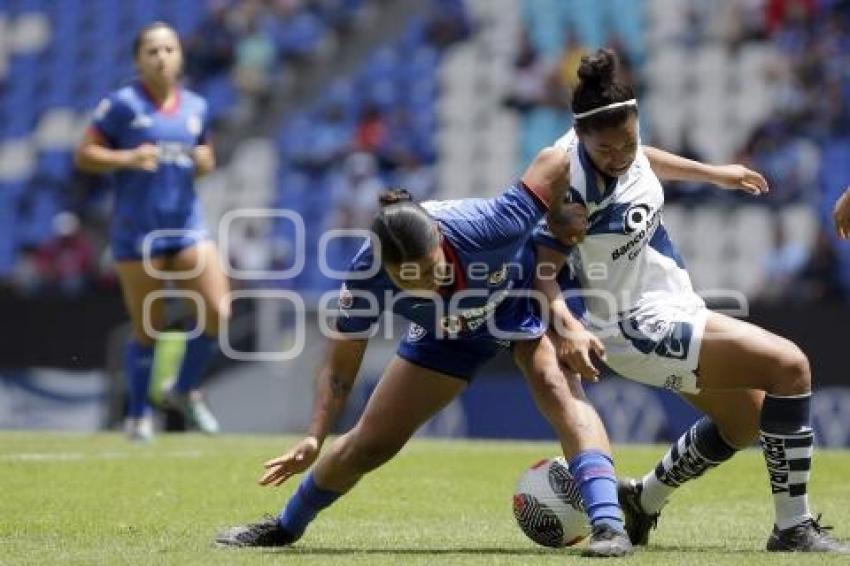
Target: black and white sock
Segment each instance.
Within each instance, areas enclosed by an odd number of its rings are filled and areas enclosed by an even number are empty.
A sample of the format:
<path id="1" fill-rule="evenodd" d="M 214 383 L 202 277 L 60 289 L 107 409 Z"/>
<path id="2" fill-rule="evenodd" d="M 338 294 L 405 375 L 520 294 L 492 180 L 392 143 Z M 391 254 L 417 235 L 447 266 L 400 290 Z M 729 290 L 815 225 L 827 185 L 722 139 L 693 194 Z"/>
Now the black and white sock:
<path id="1" fill-rule="evenodd" d="M 760 440 L 768 471 L 774 500 L 777 528 L 783 530 L 801 523 L 812 517 L 808 506 L 807 487 L 809 481 L 814 439 L 810 421 L 810 409 L 811 393 L 803 395 L 787 397 L 766 395 L 762 409 L 760 423 Z"/>
<path id="2" fill-rule="evenodd" d="M 685 482 L 700 476 L 707 470 L 731 458 L 737 450 L 723 439 L 717 426 L 710 418 L 704 417 L 698 421 L 675 442 L 653 471 L 647 474 L 642 481 L 643 487 L 640 500 L 641 506 L 647 513 L 657 513 L 662 509 L 671 493 Z"/>

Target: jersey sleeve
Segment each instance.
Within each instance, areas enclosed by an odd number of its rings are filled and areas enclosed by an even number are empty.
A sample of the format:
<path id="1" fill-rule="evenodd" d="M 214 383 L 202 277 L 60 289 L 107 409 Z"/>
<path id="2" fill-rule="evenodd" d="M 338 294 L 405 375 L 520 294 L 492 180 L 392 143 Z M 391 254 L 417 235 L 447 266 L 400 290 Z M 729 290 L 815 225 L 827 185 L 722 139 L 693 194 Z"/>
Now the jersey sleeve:
<path id="1" fill-rule="evenodd" d="M 341 286 L 338 298 L 338 309 L 336 323 L 337 330 L 341 333 L 350 335 L 370 333 L 384 308 L 384 288 L 376 284 L 377 276 L 366 278 L 359 276 L 369 271 L 374 260 L 370 245 L 366 244 L 355 256 L 349 267 L 349 276 Z"/>
<path id="2" fill-rule="evenodd" d="M 560 252 L 568 255 L 573 248 L 564 244 L 551 232 L 545 219 L 542 219 L 535 228 L 532 236 L 534 243 Z"/>
<path id="3" fill-rule="evenodd" d="M 111 147 L 118 147 L 122 135 L 132 118 L 132 111 L 121 99 L 114 95 L 110 95 L 100 101 L 94 111 L 90 127 L 90 131 L 92 131 Z"/>
<path id="4" fill-rule="evenodd" d="M 518 182 L 496 198 L 482 201 L 481 220 L 477 227 L 485 244 L 495 248 L 512 245 L 519 247 L 528 239 L 535 227 L 545 214 L 548 206 L 522 182 Z"/>

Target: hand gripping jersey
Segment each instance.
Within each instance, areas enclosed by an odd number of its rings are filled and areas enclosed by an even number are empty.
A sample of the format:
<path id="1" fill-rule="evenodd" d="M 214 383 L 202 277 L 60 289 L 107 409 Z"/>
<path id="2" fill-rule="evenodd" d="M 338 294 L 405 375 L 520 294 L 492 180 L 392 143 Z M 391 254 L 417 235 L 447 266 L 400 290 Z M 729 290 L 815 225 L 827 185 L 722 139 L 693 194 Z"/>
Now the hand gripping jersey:
<path id="1" fill-rule="evenodd" d="M 546 210 L 543 202 L 522 183 L 517 183 L 495 199 L 469 199 L 440 202 L 428 202 L 421 204 L 437 222 L 443 237 L 443 248 L 454 275 L 453 287 L 435 298 L 416 297 L 402 292 L 376 263 L 371 244 L 367 242 L 355 256 L 349 269 L 349 275 L 340 292 L 337 326 L 342 333 L 362 333 L 371 329 L 382 311 L 389 310 L 406 318 L 415 324 L 408 333 L 408 340 L 418 341 L 424 338 L 445 340 L 468 339 L 498 341 L 488 328 L 488 318 L 498 330 L 515 335 L 510 339 L 530 339 L 542 334 L 544 329 L 533 307 L 534 303 L 525 292 L 533 286 L 535 257 L 530 240 L 531 234 Z"/>
<path id="2" fill-rule="evenodd" d="M 662 222 L 663 190 L 642 150 L 638 150 L 635 160 L 625 174 L 616 179 L 607 179 L 604 187 L 597 185 L 597 174 L 585 149 L 572 129 L 555 144 L 568 153 L 570 161 L 570 194 L 572 199 L 586 205 L 588 213 L 588 232 L 583 242 L 571 249 L 557 240 L 543 222 L 535 233 L 534 242 L 563 252 L 568 255 L 586 306 L 588 325 L 605 343 L 610 368 L 622 375 L 651 385 L 691 392 L 698 391 L 696 372 L 707 310 L 703 301 L 694 291 L 680 256 L 673 246 Z M 575 284 L 562 272 L 558 280 L 563 290 L 574 290 Z"/>
<path id="3" fill-rule="evenodd" d="M 91 130 L 111 148 L 124 150 L 135 148 L 144 143 L 157 145 L 159 162 L 156 171 L 150 172 L 133 169 L 120 169 L 114 172 L 115 200 L 111 233 L 114 256 L 118 259 L 140 259 L 142 242 L 147 234 L 155 230 L 172 230 L 177 232 L 154 240 L 154 253 L 185 247 L 206 236 L 201 209 L 194 187 L 194 163 L 191 151 L 197 146 L 207 142 L 208 130 L 207 104 L 201 97 L 185 89 L 179 89 L 175 105 L 168 109 L 158 107 L 141 83 L 135 82 L 111 94 L 100 102 L 94 112 Z M 180 231 L 186 231 L 186 236 L 175 235 Z"/>

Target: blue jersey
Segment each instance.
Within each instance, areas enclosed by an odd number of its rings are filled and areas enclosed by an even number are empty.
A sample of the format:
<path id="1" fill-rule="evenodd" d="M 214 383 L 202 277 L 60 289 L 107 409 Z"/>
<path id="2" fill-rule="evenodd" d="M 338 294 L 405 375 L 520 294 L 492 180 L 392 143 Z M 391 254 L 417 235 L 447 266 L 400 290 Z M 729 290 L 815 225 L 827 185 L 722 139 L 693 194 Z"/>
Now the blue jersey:
<path id="1" fill-rule="evenodd" d="M 454 285 L 440 294 L 440 299 L 415 297 L 402 293 L 382 268 L 376 270 L 371 244 L 367 242 L 355 256 L 349 268 L 349 276 L 340 293 L 337 327 L 343 333 L 363 333 L 371 329 L 382 311 L 388 309 L 416 323 L 411 332 L 443 338 L 478 338 L 495 339 L 488 328 L 488 318 L 500 331 L 515 334 L 515 339 L 529 339 L 541 335 L 545 330 L 534 308 L 534 301 L 524 292 L 532 288 L 535 271 L 535 255 L 530 239 L 531 233 L 546 211 L 546 206 L 530 189 L 520 182 L 512 186 L 503 194 L 493 199 L 469 199 L 440 202 L 427 202 L 422 205 L 437 222 L 443 237 L 443 248 L 454 275 Z"/>
<path id="2" fill-rule="evenodd" d="M 140 258 L 142 239 L 153 230 L 169 230 L 195 232 L 195 236 L 170 236 L 156 239 L 154 251 L 191 245 L 195 238 L 205 236 L 201 207 L 194 189 L 194 163 L 191 150 L 208 141 L 208 109 L 204 99 L 188 90 L 179 88 L 173 108 L 166 109 L 159 107 L 141 83 L 135 82 L 112 93 L 100 102 L 94 113 L 92 131 L 108 146 L 115 149 L 132 149 L 144 143 L 155 144 L 158 149 L 158 166 L 156 171 L 150 172 L 133 169 L 121 169 L 114 172 L 115 200 L 112 233 L 113 253 L 117 259 Z"/>

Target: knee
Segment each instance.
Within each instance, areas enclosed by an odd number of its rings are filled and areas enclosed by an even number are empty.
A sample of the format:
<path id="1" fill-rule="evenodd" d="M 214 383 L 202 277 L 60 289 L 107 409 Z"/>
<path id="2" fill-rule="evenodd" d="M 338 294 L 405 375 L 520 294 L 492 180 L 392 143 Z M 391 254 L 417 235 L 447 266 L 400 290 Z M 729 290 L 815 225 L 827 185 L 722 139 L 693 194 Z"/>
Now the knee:
<path id="1" fill-rule="evenodd" d="M 359 435 L 352 435 L 345 444 L 340 452 L 340 459 L 345 467 L 360 474 L 374 470 L 389 460 L 402 448 L 392 443 L 364 438 L 358 438 Z"/>
<path id="2" fill-rule="evenodd" d="M 206 316 L 205 327 L 206 331 L 214 331 L 216 334 L 220 328 L 228 323 L 231 317 L 231 307 L 229 301 L 223 299 L 216 304 L 211 302 L 206 305 L 205 312 Z"/>
<path id="3" fill-rule="evenodd" d="M 772 393 L 788 395 L 804 394 L 811 391 L 811 372 L 808 358 L 799 347 L 789 341 L 789 347 L 784 350 L 778 362 L 778 369 L 777 373 L 780 378 L 779 382 Z"/>

